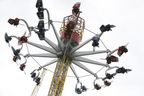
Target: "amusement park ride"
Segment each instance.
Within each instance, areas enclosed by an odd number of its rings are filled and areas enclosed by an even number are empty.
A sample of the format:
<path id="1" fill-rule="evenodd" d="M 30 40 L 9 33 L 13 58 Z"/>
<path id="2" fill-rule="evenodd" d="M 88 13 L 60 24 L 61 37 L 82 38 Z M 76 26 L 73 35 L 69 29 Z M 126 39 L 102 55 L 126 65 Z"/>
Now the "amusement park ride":
<path id="1" fill-rule="evenodd" d="M 31 76 L 36 83 L 36 85 L 33 91 L 31 96 L 36 96 L 39 89 L 42 81 L 45 75 L 47 70 L 46 67 L 56 63 L 57 62 L 53 77 L 51 83 L 50 88 L 48 94 L 48 96 L 61 96 L 64 85 L 67 75 L 68 69 L 70 68 L 74 74 L 75 78 L 77 79 L 77 83 L 75 89 L 75 93 L 80 94 L 88 89 L 83 84 L 80 80 L 79 76 L 78 76 L 74 67 L 73 64 L 79 67 L 89 73 L 95 77 L 95 79 L 93 83 L 94 87 L 96 90 L 100 90 L 103 86 L 110 86 L 111 84 L 110 80 L 115 76 L 118 74 L 122 73 L 126 73 L 132 69 L 127 69 L 123 67 L 113 66 L 111 66 L 111 63 L 116 62 L 118 62 L 118 58 L 112 54 L 117 52 L 118 57 L 119 55 L 120 56 L 124 53 L 128 52 L 127 45 L 120 46 L 112 51 L 106 48 L 106 50 L 95 50 L 95 47 L 98 47 L 101 40 L 100 38 L 103 34 L 104 33 L 111 30 L 111 29 L 116 26 L 110 24 L 106 25 L 102 25 L 100 28 L 101 33 L 99 34 L 94 34 L 94 36 L 85 41 L 81 43 L 84 31 L 84 30 L 89 31 L 91 31 L 85 28 L 85 20 L 79 16 L 81 12 L 80 9 L 80 3 L 78 2 L 74 5 L 72 11 L 72 15 L 66 16 L 61 23 L 62 23 L 60 30 L 60 36 L 57 32 L 53 23 L 54 21 L 50 19 L 49 11 L 45 8 L 43 8 L 43 4 L 42 0 L 37 0 L 36 7 L 38 10 L 37 15 L 39 19 L 39 21 L 37 27 L 33 27 L 29 26 L 27 22 L 23 19 L 16 18 L 14 19 L 9 19 L 8 22 L 12 25 L 17 26 L 21 23 L 19 22 L 24 22 L 28 30 L 28 35 L 25 34 L 19 37 L 17 36 L 9 36 L 6 32 L 5 37 L 5 41 L 9 44 L 11 40 L 15 38 L 18 40 L 18 45 L 22 47 L 18 49 L 15 49 L 12 45 L 11 48 L 14 54 L 13 59 L 14 62 L 24 59 L 23 63 L 19 65 L 20 70 L 23 71 L 25 70 L 27 61 L 27 58 L 31 57 L 35 57 L 54 58 L 48 64 L 40 66 L 39 68 L 35 69 L 31 72 Z M 22 46 L 27 46 L 27 44 L 31 45 L 37 48 L 44 50 L 47 53 L 35 54 L 30 54 L 29 52 L 26 54 L 22 54 L 22 50 L 24 47 Z M 96 65 L 105 68 L 105 76 L 103 77 L 98 76 L 97 73 L 96 73 L 89 69 L 86 65 L 82 64 L 82 62 L 84 63 L 88 63 Z M 97 54 L 102 54 L 101 53 L 106 54 L 106 55 L 105 59 L 106 63 L 102 63 L 82 56 L 87 56 Z M 29 38 L 32 36 L 31 32 L 35 32 L 38 36 L 40 40 L 38 41 L 43 41 L 52 47 L 50 47 L 29 41 Z M 56 44 L 50 40 L 50 36 L 48 39 L 45 35 L 45 31 L 49 31 L 50 27 L 51 26 L 58 42 L 58 44 Z M 93 50 L 94 51 L 79 51 L 77 50 L 81 48 L 90 42 L 92 42 Z M 48 16 L 48 27 L 46 30 L 45 26 L 44 17 L 44 12 L 46 12 Z M 102 85 L 97 82 L 99 80 L 103 81 L 103 85 Z M 110 70 L 115 70 L 115 72 L 113 73 L 109 73 Z"/>

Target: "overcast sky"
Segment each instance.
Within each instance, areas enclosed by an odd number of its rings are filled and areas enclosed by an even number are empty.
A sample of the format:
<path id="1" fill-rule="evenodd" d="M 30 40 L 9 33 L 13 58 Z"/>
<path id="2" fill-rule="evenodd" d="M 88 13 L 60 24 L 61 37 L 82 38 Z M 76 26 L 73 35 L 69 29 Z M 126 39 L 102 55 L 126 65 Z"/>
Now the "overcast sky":
<path id="1" fill-rule="evenodd" d="M 86 77 L 81 79 L 84 85 L 88 86 L 88 91 L 81 94 L 82 95 L 77 95 L 74 90 L 75 88 L 76 80 L 75 78 L 67 77 L 63 93 L 63 96 L 137 96 L 142 96 L 144 95 L 143 91 L 144 87 L 144 66 L 143 62 L 144 48 L 143 40 L 144 32 L 144 0 L 43 0 L 44 4 L 44 7 L 50 11 L 50 16 L 52 20 L 57 21 L 62 21 L 63 17 L 70 15 L 72 7 L 75 2 L 81 2 L 80 10 L 84 13 L 81 13 L 81 17 L 85 19 L 86 23 L 86 27 L 96 33 L 100 33 L 99 28 L 102 24 L 106 25 L 107 24 L 113 24 L 117 26 L 112 31 L 105 33 L 102 37 L 103 42 L 106 44 L 109 49 L 114 49 L 121 45 L 129 44 L 128 46 L 129 52 L 121 57 L 118 63 L 114 63 L 120 66 L 124 66 L 133 70 L 127 74 L 121 75 L 116 76 L 113 81 L 110 87 L 103 88 L 98 91 L 93 89 L 93 82 L 95 78 L 92 76 Z M 18 65 L 12 61 L 13 54 L 10 48 L 6 43 L 4 39 L 4 35 L 7 31 L 8 34 L 18 34 L 16 33 L 22 34 L 26 31 L 24 25 L 15 27 L 8 24 L 7 21 L 10 18 L 14 18 L 16 17 L 25 19 L 31 26 L 37 26 L 38 20 L 36 15 L 37 9 L 35 8 L 36 0 L 0 0 L 0 51 L 1 49 L 0 56 L 0 96 L 30 96 L 35 84 L 30 77 L 29 73 L 34 69 L 32 64 L 34 64 L 38 67 L 32 59 L 28 59 L 29 66 L 25 73 L 20 71 Z M 46 96 L 48 92 L 49 86 L 51 81 L 52 73 L 48 71 L 45 77 L 40 90 L 37 96 Z M 89 37 L 94 35 L 88 32 L 84 32 L 83 42 Z M 31 34 L 38 40 L 38 36 L 34 33 Z M 92 50 L 91 46 L 85 48 L 85 50 Z M 47 32 L 47 37 L 53 40 L 51 35 L 50 37 Z M 48 69 L 54 70 L 53 65 Z M 97 59 L 104 58 L 106 57 L 100 57 Z M 81 71 L 77 70 L 80 75 Z"/>

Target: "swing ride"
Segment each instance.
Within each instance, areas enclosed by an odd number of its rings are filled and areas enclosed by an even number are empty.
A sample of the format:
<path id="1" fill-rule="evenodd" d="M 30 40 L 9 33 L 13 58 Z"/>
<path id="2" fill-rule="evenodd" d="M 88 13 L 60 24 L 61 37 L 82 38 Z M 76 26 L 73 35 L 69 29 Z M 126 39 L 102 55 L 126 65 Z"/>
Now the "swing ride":
<path id="1" fill-rule="evenodd" d="M 52 64 L 56 64 L 55 70 L 53 76 L 49 90 L 48 95 L 49 96 L 61 96 L 69 69 L 73 72 L 76 79 L 77 79 L 77 83 L 75 89 L 76 94 L 80 94 L 83 92 L 87 91 L 87 88 L 82 83 L 73 65 L 77 66 L 82 69 L 94 76 L 95 79 L 93 83 L 94 87 L 97 91 L 101 89 L 103 85 L 108 86 L 112 85 L 111 84 L 110 80 L 116 76 L 116 75 L 121 73 L 123 74 L 128 72 L 132 70 L 131 69 L 127 69 L 123 67 L 115 66 L 111 66 L 111 63 L 120 61 L 119 60 L 119 58 L 112 54 L 116 53 L 119 57 L 128 52 L 127 45 L 123 45 L 111 51 L 111 50 L 107 48 L 104 50 L 95 50 L 95 47 L 99 47 L 99 43 L 101 43 L 101 37 L 105 32 L 110 31 L 116 26 L 110 24 L 104 25 L 103 24 L 100 28 L 101 33 L 99 34 L 94 34 L 94 36 L 90 38 L 83 42 L 82 41 L 84 33 L 84 31 L 88 31 L 91 32 L 91 31 L 85 28 L 85 21 L 84 19 L 80 17 L 81 12 L 80 9 L 80 2 L 77 2 L 72 8 L 72 14 L 63 18 L 63 20 L 61 23 L 61 27 L 59 33 L 61 34 L 58 34 L 54 25 L 54 21 L 50 19 L 50 15 L 48 10 L 47 9 L 43 7 L 43 3 L 42 0 L 37 0 L 36 7 L 38 10 L 37 15 L 39 19 L 38 25 L 36 27 L 32 27 L 23 19 L 17 18 L 13 19 L 9 19 L 8 22 L 10 24 L 18 27 L 22 21 L 26 26 L 28 30 L 28 34 L 25 33 L 21 36 L 13 36 L 15 35 L 9 36 L 6 32 L 5 35 L 5 39 L 6 43 L 8 43 L 12 50 L 14 55 L 13 58 L 14 63 L 23 59 L 24 61 L 23 63 L 19 64 L 19 67 L 21 71 L 25 71 L 26 65 L 27 67 L 26 63 L 28 62 L 27 58 L 32 58 L 36 57 L 45 58 L 53 58 L 50 62 L 44 65 L 40 65 L 37 69 L 32 69 L 34 70 L 30 73 L 31 77 L 36 84 L 36 85 L 31 95 L 32 96 L 36 96 L 43 80 L 47 70 L 47 67 L 51 65 Z M 105 76 L 103 77 L 98 75 L 87 67 L 86 65 L 81 63 L 85 63 L 92 64 L 98 66 L 102 66 L 101 72 L 105 67 Z M 28 50 L 27 54 L 23 54 L 22 51 L 25 45 L 28 49 L 28 45 L 30 45 L 37 48 L 45 51 L 47 53 L 31 54 Z M 83 56 L 95 55 L 98 54 L 106 54 L 106 55 L 105 59 L 106 63 L 104 63 L 89 59 Z M 50 46 L 46 46 L 42 44 L 44 43 L 39 44 L 35 42 L 32 42 L 28 39 L 32 36 L 31 32 L 36 32 L 34 33 L 38 35 L 39 42 L 43 41 L 45 42 Z M 58 43 L 59 44 L 54 44 L 56 43 L 51 40 L 51 37 L 46 37 L 45 33 L 49 30 L 51 26 L 55 36 Z M 92 42 L 93 51 L 80 51 L 78 50 L 90 42 Z M 18 45 L 21 46 L 19 49 L 15 49 L 10 43 L 13 39 L 17 39 L 18 41 Z M 46 12 L 48 17 L 48 24 L 47 28 L 45 28 L 44 13 L 45 12 Z M 101 85 L 96 81 L 100 80 L 104 83 Z M 111 70 L 115 70 L 115 72 L 111 73 L 108 72 Z"/>

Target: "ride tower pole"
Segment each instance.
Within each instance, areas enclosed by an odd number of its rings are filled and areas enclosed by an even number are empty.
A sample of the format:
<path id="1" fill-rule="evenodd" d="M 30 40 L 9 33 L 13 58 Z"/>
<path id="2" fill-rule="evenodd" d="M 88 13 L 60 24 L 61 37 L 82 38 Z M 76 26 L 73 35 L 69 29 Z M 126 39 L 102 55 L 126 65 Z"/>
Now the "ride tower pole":
<path id="1" fill-rule="evenodd" d="M 71 59 L 68 57 L 64 55 L 63 57 L 62 55 L 61 59 L 60 57 L 57 64 L 55 70 L 51 84 L 49 91 L 48 96 L 61 96 L 65 81 L 69 67 L 71 63 Z"/>
<path id="2" fill-rule="evenodd" d="M 73 59 L 70 52 L 71 52 L 72 49 L 77 46 L 82 38 L 84 27 L 84 19 L 83 19 L 79 17 L 80 13 L 79 9 L 80 5 L 79 1 L 78 3 L 77 3 L 73 6 L 72 15 L 64 17 L 64 18 L 60 31 L 61 36 L 61 40 L 64 46 L 63 47 L 62 53 L 64 54 L 60 55 L 57 63 L 53 77 L 50 88 L 48 94 L 48 96 L 61 96 L 62 94 L 63 89 L 67 74 L 69 68 L 71 64 Z M 60 44 L 59 43 L 59 48 L 61 48 Z"/>

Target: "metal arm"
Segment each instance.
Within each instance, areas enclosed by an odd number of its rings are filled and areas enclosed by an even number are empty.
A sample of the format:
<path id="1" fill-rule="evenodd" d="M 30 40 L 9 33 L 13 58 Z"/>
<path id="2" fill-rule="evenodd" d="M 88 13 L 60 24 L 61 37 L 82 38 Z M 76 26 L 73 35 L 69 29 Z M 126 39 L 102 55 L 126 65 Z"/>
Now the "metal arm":
<path id="1" fill-rule="evenodd" d="M 105 72 L 106 75 L 107 71 L 111 70 L 112 69 L 118 69 L 120 67 L 116 66 L 115 66 L 108 68 Z"/>
<path id="2" fill-rule="evenodd" d="M 11 36 L 10 37 L 18 39 L 18 37 L 13 35 Z"/>
<path id="3" fill-rule="evenodd" d="M 72 49 L 71 53 L 75 53 L 74 52 L 82 47 L 88 43 L 93 39 L 91 38 L 88 39 L 88 40 L 82 43 L 76 47 Z"/>
<path id="4" fill-rule="evenodd" d="M 61 50 L 63 49 L 63 45 L 57 32 L 54 25 L 53 24 L 52 20 L 50 23 L 52 26 L 54 32 L 57 40 L 58 42 L 58 44 Z"/>
<path id="5" fill-rule="evenodd" d="M 114 49 L 116 50 L 110 51 L 111 52 L 107 55 L 109 56 L 118 50 L 118 48 Z M 126 46 L 128 45 L 128 43 L 125 45 L 123 46 Z"/>
<path id="6" fill-rule="evenodd" d="M 29 33 L 28 37 L 32 36 L 31 35 L 31 33 L 30 28 L 28 24 L 24 19 L 19 19 L 22 21 L 26 24 L 27 30 L 28 28 Z"/>
<path id="7" fill-rule="evenodd" d="M 51 47 L 57 51 L 59 51 L 59 49 L 56 44 L 52 42 L 52 41 L 45 37 L 45 39 L 44 39 Z"/>
<path id="8" fill-rule="evenodd" d="M 91 55 L 95 54 L 106 53 L 110 51 L 108 50 L 102 50 L 98 51 L 87 51 L 75 52 L 73 55 L 73 57 L 83 56 L 87 55 Z"/>
<path id="9" fill-rule="evenodd" d="M 28 56 L 36 57 L 40 57 L 53 58 L 57 58 L 57 55 L 56 55 L 49 53 L 44 53 L 40 54 L 28 54 L 25 56 L 30 57 Z"/>
<path id="10" fill-rule="evenodd" d="M 109 56 L 118 50 L 119 49 L 114 49 L 116 50 L 110 51 L 111 52 L 107 55 Z"/>
<path id="11" fill-rule="evenodd" d="M 51 48 L 47 47 L 46 46 L 35 43 L 28 41 L 27 43 L 31 45 L 39 48 L 48 52 L 49 52 L 53 54 L 57 54 L 57 52 Z"/>
<path id="12" fill-rule="evenodd" d="M 77 61 L 85 62 L 86 63 L 98 65 L 106 67 L 111 67 L 107 64 L 101 63 L 97 61 L 92 60 L 82 57 L 74 57 L 74 60 Z"/>
<path id="13" fill-rule="evenodd" d="M 42 66 L 40 66 L 38 70 L 39 70 L 48 66 L 58 61 L 57 57 L 56 59 L 54 59 L 46 64 Z"/>
<path id="14" fill-rule="evenodd" d="M 70 67 L 75 76 L 76 77 L 78 82 L 80 81 L 78 76 L 73 66 L 74 65 L 70 65 Z"/>
<path id="15" fill-rule="evenodd" d="M 96 74 L 89 69 L 85 66 L 79 62 L 77 61 L 72 61 L 74 64 L 88 72 L 93 75 L 97 78 L 98 78 L 97 74 Z"/>
<path id="16" fill-rule="evenodd" d="M 47 30 L 51 29 L 50 28 L 50 15 L 48 9 L 44 8 L 44 10 L 46 10 L 48 18 L 48 29 Z"/>

